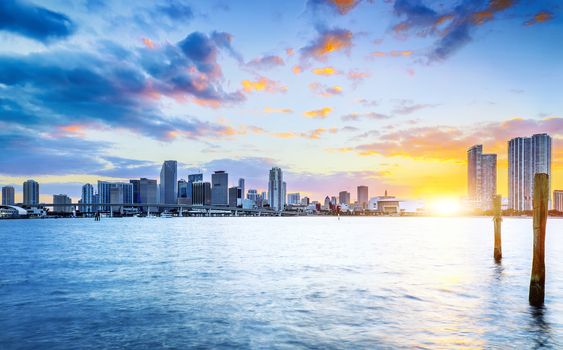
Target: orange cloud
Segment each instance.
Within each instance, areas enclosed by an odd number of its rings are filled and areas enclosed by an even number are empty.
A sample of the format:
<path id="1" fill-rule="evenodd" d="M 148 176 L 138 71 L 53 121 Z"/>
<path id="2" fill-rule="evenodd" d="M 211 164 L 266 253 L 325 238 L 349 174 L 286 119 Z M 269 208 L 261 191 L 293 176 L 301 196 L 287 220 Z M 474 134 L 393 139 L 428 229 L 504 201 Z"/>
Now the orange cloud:
<path id="1" fill-rule="evenodd" d="M 148 38 L 143 38 L 142 41 L 144 45 L 148 48 L 152 49 L 154 48 L 154 44 L 152 40 Z"/>
<path id="2" fill-rule="evenodd" d="M 319 60 L 324 60 L 328 54 L 350 48 L 352 44 L 353 33 L 348 30 L 340 29 L 335 29 L 322 32 L 319 37 L 308 46 L 301 49 L 304 58 L 311 57 L 315 58 Z"/>
<path id="3" fill-rule="evenodd" d="M 309 86 L 310 90 L 315 93 L 319 95 L 324 97 L 328 97 L 342 94 L 343 90 L 341 86 L 336 86 L 328 87 L 318 83 L 310 83 Z"/>
<path id="4" fill-rule="evenodd" d="M 325 76 L 329 76 L 333 75 L 338 74 L 337 70 L 332 67 L 324 67 L 322 68 L 316 68 L 312 70 L 313 73 L 317 75 Z"/>
<path id="5" fill-rule="evenodd" d="M 264 109 L 264 113 L 293 113 L 293 110 L 289 108 L 277 108 L 265 107 Z"/>
<path id="6" fill-rule="evenodd" d="M 287 48 L 286 51 L 287 56 L 291 56 L 294 55 L 294 49 L 292 48 Z"/>
<path id="7" fill-rule="evenodd" d="M 241 83 L 244 91 L 249 93 L 251 92 L 260 91 L 271 92 L 269 93 L 283 92 L 287 91 L 287 87 L 283 86 L 276 82 L 265 77 L 261 76 L 257 81 L 243 80 Z"/>
<path id="8" fill-rule="evenodd" d="M 313 110 L 304 112 L 304 114 L 307 118 L 318 119 L 323 119 L 327 117 L 332 112 L 332 108 L 328 107 L 324 107 L 322 108 L 317 110 Z"/>
<path id="9" fill-rule="evenodd" d="M 536 24 L 545 22 L 550 20 L 553 19 L 553 15 L 551 12 L 547 11 L 540 11 L 530 20 L 524 23 L 525 25 L 530 26 Z"/>
<path id="10" fill-rule="evenodd" d="M 298 74 L 300 74 L 302 72 L 302 68 L 298 65 L 296 65 L 292 68 L 292 72 L 297 75 Z"/>
<path id="11" fill-rule="evenodd" d="M 396 57 L 402 57 L 411 56 L 414 52 L 410 50 L 391 50 L 393 51 L 385 52 L 379 51 L 371 53 L 371 56 L 376 57 L 383 57 L 387 56 Z"/>
<path id="12" fill-rule="evenodd" d="M 272 133 L 272 136 L 277 137 L 275 138 L 288 139 L 295 138 L 297 135 L 295 133 L 291 132 L 281 132 L 277 133 Z"/>

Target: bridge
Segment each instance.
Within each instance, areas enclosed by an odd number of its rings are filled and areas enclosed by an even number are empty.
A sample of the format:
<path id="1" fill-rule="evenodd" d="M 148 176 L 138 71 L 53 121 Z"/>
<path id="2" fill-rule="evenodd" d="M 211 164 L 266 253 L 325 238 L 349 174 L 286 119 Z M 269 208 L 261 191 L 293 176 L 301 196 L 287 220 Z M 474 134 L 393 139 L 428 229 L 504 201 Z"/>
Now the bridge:
<path id="1" fill-rule="evenodd" d="M 125 211 L 132 208 L 144 208 L 146 212 L 175 211 L 181 215 L 187 214 L 189 216 L 239 216 L 292 216 L 303 215 L 303 213 L 292 211 L 276 211 L 269 208 L 247 208 L 212 205 L 200 205 L 178 204 L 148 203 L 97 203 L 93 204 L 83 203 L 42 203 L 38 206 L 46 208 L 52 208 L 54 212 L 60 212 L 65 208 L 72 208 L 73 213 L 78 208 L 91 208 L 89 214 L 93 214 L 97 212 L 104 213 L 111 213 Z"/>

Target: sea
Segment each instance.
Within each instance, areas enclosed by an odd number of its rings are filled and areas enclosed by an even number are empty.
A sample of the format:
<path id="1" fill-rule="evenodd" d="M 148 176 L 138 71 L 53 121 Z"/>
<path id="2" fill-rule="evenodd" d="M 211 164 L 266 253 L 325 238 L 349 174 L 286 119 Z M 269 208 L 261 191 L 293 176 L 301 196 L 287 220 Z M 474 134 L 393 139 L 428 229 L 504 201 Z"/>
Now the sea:
<path id="1" fill-rule="evenodd" d="M 0 220 L 0 349 L 508 349 L 563 348 L 563 219 L 548 219 L 546 239 L 546 304 L 540 308 L 529 306 L 528 295 L 532 257 L 532 220 L 528 218 L 504 218 L 502 225 L 502 262 L 496 263 L 493 258 L 493 220 L 489 217 L 274 217 L 190 217 L 186 218 L 133 218 Z"/>

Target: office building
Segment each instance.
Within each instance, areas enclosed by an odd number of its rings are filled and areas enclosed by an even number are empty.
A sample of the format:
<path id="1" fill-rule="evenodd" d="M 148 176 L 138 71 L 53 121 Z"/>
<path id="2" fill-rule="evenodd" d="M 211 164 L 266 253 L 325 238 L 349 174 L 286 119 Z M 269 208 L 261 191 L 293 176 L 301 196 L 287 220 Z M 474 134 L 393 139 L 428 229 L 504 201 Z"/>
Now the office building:
<path id="1" fill-rule="evenodd" d="M 249 189 L 247 193 L 247 199 L 254 201 L 254 203 L 257 203 L 259 195 L 256 189 Z"/>
<path id="2" fill-rule="evenodd" d="M 269 172 L 268 195 L 269 204 L 270 208 L 276 211 L 283 211 L 285 199 L 284 201 L 283 175 L 282 170 L 278 167 L 273 167 Z"/>
<path id="3" fill-rule="evenodd" d="M 94 187 L 90 184 L 88 183 L 82 186 L 81 197 L 81 202 L 82 204 L 86 204 L 86 206 L 82 206 L 79 208 L 81 212 L 86 213 L 93 213 L 94 211 Z"/>
<path id="4" fill-rule="evenodd" d="M 310 198 L 306 196 L 301 199 L 301 204 L 307 206 L 310 204 Z"/>
<path id="5" fill-rule="evenodd" d="M 549 175 L 549 180 L 551 184 L 551 137 L 546 134 L 537 134 L 530 137 L 519 137 L 512 139 L 508 142 L 508 165 L 509 171 L 508 176 L 509 184 L 509 209 L 517 211 L 525 211 L 532 210 L 533 190 L 533 179 L 536 173 L 545 173 Z"/>
<path id="6" fill-rule="evenodd" d="M 343 204 L 348 205 L 350 204 L 350 192 L 346 191 L 343 191 L 339 192 L 339 204 Z"/>
<path id="7" fill-rule="evenodd" d="M 368 187 L 366 186 L 358 186 L 357 189 L 357 200 L 358 204 L 361 208 L 366 209 L 368 204 L 369 198 L 369 194 Z"/>
<path id="8" fill-rule="evenodd" d="M 299 205 L 301 200 L 300 195 L 300 193 L 289 193 L 287 196 L 287 201 L 289 205 Z"/>
<path id="9" fill-rule="evenodd" d="M 24 182 L 23 187 L 23 204 L 29 206 L 34 206 L 39 204 L 39 185 L 36 181 L 32 180 L 28 180 Z"/>
<path id="10" fill-rule="evenodd" d="M 212 178 L 211 201 L 212 205 L 223 206 L 229 206 L 228 193 L 228 174 L 224 171 L 216 171 L 212 174 Z"/>
<path id="11" fill-rule="evenodd" d="M 563 190 L 555 190 L 553 193 L 553 198 L 554 204 L 553 208 L 554 210 L 559 212 L 563 212 Z"/>
<path id="12" fill-rule="evenodd" d="M 192 204 L 195 206 L 211 206 L 211 199 L 212 195 L 211 190 L 211 184 L 208 182 L 199 181 L 192 183 Z"/>
<path id="13" fill-rule="evenodd" d="M 133 184 L 130 183 L 116 182 L 98 181 L 98 199 L 100 204 L 133 204 Z M 109 211 L 111 206 L 104 205 L 100 205 L 99 208 L 103 211 Z M 112 211 L 121 211 L 121 206 L 114 206 Z"/>
<path id="14" fill-rule="evenodd" d="M 13 186 L 5 186 L 3 187 L 2 188 L 2 205 L 14 205 L 15 203 L 15 190 Z"/>
<path id="15" fill-rule="evenodd" d="M 492 210 L 493 199 L 497 191 L 496 185 L 497 179 L 497 158 L 496 154 L 483 154 L 483 149 L 482 145 L 476 145 L 467 150 L 468 168 L 467 182 L 468 186 L 468 198 L 470 203 L 473 208 L 478 208 L 484 210 Z"/>
<path id="16" fill-rule="evenodd" d="M 137 204 L 141 203 L 140 188 L 140 180 L 134 179 L 129 180 L 129 181 L 133 186 L 133 203 Z"/>
<path id="17" fill-rule="evenodd" d="M 158 204 L 158 192 L 159 194 L 157 180 L 144 178 L 139 179 L 139 197 L 140 203 L 145 204 Z M 152 211 L 156 211 L 158 207 L 146 207 L 142 206 L 140 210 L 144 212 L 148 210 Z"/>
<path id="18" fill-rule="evenodd" d="M 187 200 L 188 204 L 192 204 L 193 202 L 193 196 L 192 191 L 194 182 L 202 182 L 203 180 L 203 174 L 199 173 L 195 174 L 192 174 L 188 175 L 188 179 Z"/>
<path id="19" fill-rule="evenodd" d="M 177 194 L 178 190 L 177 185 L 177 161 L 168 160 L 163 163 L 161 170 L 160 177 L 160 203 L 165 204 L 177 204 Z"/>
<path id="20" fill-rule="evenodd" d="M 282 185 L 282 194 L 283 202 L 284 206 L 287 205 L 287 189 L 286 182 L 283 182 Z"/>
<path id="21" fill-rule="evenodd" d="M 241 192 L 242 199 L 246 198 L 245 197 L 245 179 L 241 178 L 239 178 L 238 183 L 238 187 L 240 188 Z"/>
<path id="22" fill-rule="evenodd" d="M 58 213 L 72 213 L 74 208 L 70 205 L 72 202 L 71 198 L 64 194 L 60 194 L 58 195 L 53 195 L 53 202 L 54 206 L 53 208 L 53 212 Z"/>
<path id="23" fill-rule="evenodd" d="M 178 194 L 177 203 L 180 204 L 190 204 L 191 206 L 191 183 L 183 179 L 182 179 L 178 181 L 177 189 L 178 187 Z"/>
<path id="24" fill-rule="evenodd" d="M 242 191 L 238 186 L 234 186 L 229 188 L 229 207 L 237 207 L 242 206 Z"/>

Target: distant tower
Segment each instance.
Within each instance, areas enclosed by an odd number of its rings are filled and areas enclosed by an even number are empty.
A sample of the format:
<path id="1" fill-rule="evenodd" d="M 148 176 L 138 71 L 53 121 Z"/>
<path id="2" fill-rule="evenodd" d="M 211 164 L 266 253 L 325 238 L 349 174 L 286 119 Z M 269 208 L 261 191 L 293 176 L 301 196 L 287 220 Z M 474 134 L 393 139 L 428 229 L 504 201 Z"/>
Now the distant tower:
<path id="1" fill-rule="evenodd" d="M 94 202 L 94 186 L 88 183 L 82 186 L 81 203 L 84 204 L 93 204 Z M 85 206 L 81 207 L 81 211 L 85 213 L 92 213 L 93 211 L 93 206 L 91 205 L 87 205 L 89 206 Z"/>
<path id="2" fill-rule="evenodd" d="M 245 179 L 241 178 L 239 178 L 238 182 L 238 186 L 241 192 L 241 198 L 246 198 L 245 193 Z"/>
<path id="3" fill-rule="evenodd" d="M 484 210 L 488 210 L 492 209 L 492 204 L 493 198 L 496 194 L 497 170 L 497 158 L 496 154 L 483 154 L 483 149 L 482 145 L 474 145 L 467 151 L 468 167 L 467 183 L 468 185 L 468 197 L 475 208 L 479 208 Z"/>
<path id="4" fill-rule="evenodd" d="M 368 187 L 366 186 L 358 186 L 357 189 L 357 200 L 359 205 L 363 208 L 367 208 L 369 197 Z"/>
<path id="5" fill-rule="evenodd" d="M 32 180 L 28 180 L 24 182 L 23 187 L 23 204 L 26 205 L 31 206 L 40 204 L 39 203 L 39 185 L 36 181 Z"/>
<path id="6" fill-rule="evenodd" d="M 268 195 L 269 204 L 271 208 L 277 211 L 283 211 L 285 199 L 284 201 L 283 175 L 282 170 L 278 167 L 273 167 L 269 172 Z"/>
<path id="7" fill-rule="evenodd" d="M 3 187 L 2 188 L 2 205 L 14 205 L 15 203 L 15 190 L 13 186 L 5 186 Z"/>
<path id="8" fill-rule="evenodd" d="M 225 206 L 229 206 L 228 193 L 228 174 L 224 171 L 215 171 L 212 175 L 211 201 L 212 205 Z"/>
<path id="9" fill-rule="evenodd" d="M 168 160 L 163 163 L 161 170 L 160 177 L 160 202 L 163 204 L 177 204 L 177 161 L 172 160 Z"/>

